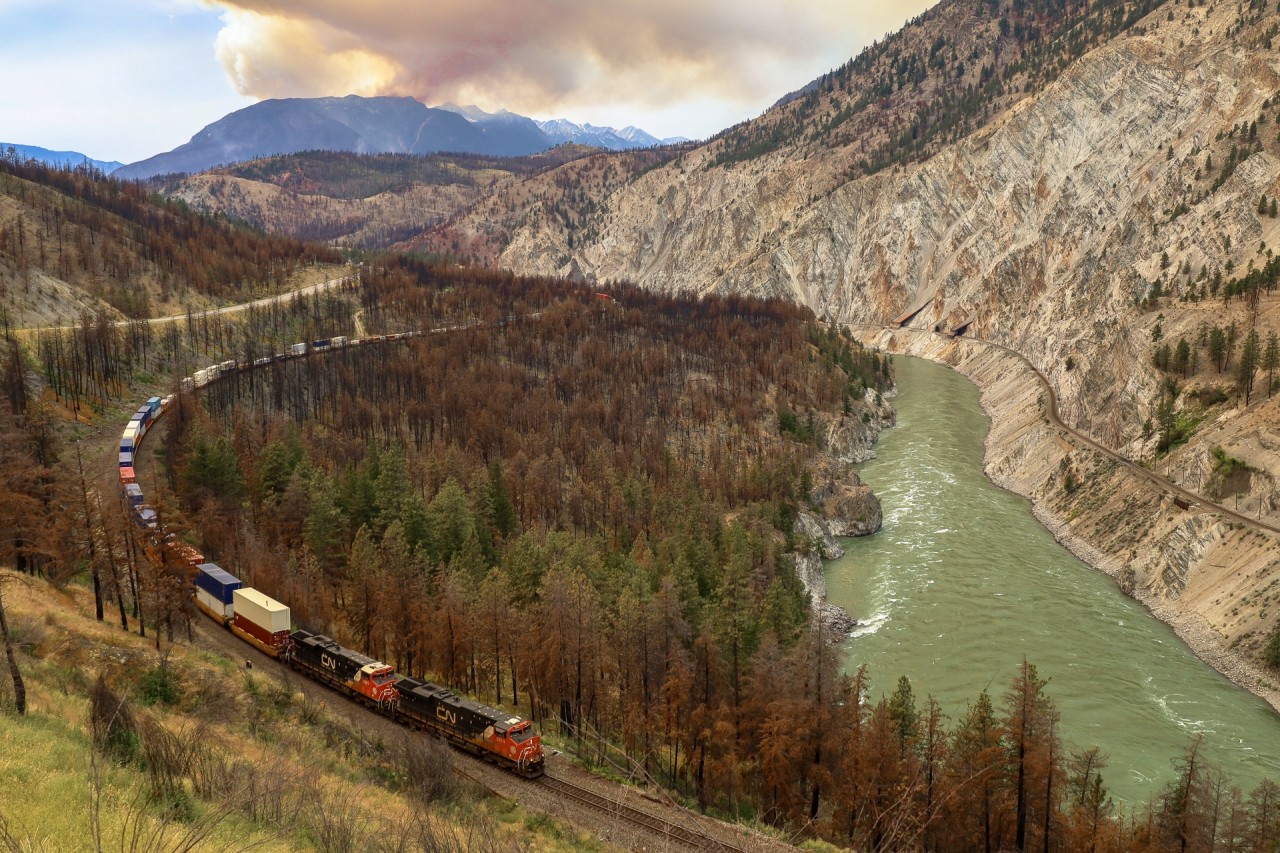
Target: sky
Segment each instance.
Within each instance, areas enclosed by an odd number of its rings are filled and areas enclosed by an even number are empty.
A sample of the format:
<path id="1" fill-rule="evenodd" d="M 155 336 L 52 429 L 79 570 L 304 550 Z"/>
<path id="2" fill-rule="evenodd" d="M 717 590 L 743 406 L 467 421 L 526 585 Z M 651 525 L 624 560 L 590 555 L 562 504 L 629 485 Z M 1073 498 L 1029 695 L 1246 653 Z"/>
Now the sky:
<path id="1" fill-rule="evenodd" d="M 406 94 L 432 106 L 450 101 L 495 110 L 504 108 L 539 119 L 561 118 L 617 127 L 636 125 L 659 137 L 702 138 L 760 113 L 780 97 L 841 64 L 936 1 L 932 0 L 0 0 L 0 141 L 83 153 L 96 159 L 132 162 L 171 149 L 226 114 L 266 98 Z"/>

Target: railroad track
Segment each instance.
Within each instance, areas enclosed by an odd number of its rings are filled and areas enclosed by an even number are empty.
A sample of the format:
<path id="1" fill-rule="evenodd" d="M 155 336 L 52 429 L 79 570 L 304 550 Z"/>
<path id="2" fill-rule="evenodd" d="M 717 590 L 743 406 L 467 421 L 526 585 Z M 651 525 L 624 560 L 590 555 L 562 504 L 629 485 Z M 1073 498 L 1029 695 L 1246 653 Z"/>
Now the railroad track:
<path id="1" fill-rule="evenodd" d="M 565 797 L 696 849 L 729 853 L 747 853 L 746 849 L 717 839 L 614 800 L 561 778 L 545 775 L 539 780 L 540 784 Z"/>
<path id="2" fill-rule="evenodd" d="M 1025 356 L 1011 347 L 984 339 L 970 337 L 966 340 L 1003 351 L 1015 357 L 1033 373 L 1046 395 L 1044 410 L 1050 424 L 1071 436 L 1090 449 L 1111 459 L 1130 472 L 1154 485 L 1230 520 L 1255 529 L 1280 535 L 1280 527 L 1231 509 L 1199 493 L 1183 487 L 1120 454 L 1062 420 L 1056 391 L 1045 374 Z M 883 324 L 867 323 L 849 323 L 848 326 L 893 332 L 906 331 L 918 334 L 940 334 L 918 329 L 904 329 Z"/>

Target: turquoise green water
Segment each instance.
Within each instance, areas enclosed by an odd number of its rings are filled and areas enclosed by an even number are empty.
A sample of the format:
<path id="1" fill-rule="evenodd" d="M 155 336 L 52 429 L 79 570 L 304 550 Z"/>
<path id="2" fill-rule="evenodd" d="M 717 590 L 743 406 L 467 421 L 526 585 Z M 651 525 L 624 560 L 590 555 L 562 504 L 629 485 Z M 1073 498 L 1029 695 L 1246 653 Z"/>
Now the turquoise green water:
<path id="1" fill-rule="evenodd" d="M 998 703 L 1024 654 L 1037 667 L 1062 713 L 1064 738 L 1076 748 L 1098 745 L 1111 756 L 1104 777 L 1114 796 L 1131 802 L 1150 798 L 1174 775 L 1172 763 L 1196 733 L 1203 733 L 1209 757 L 1247 791 L 1265 776 L 1280 781 L 1280 716 L 1198 660 L 1172 631 L 1119 591 L 1111 579 L 1076 559 L 1037 523 L 1026 500 L 993 486 L 982 473 L 982 443 L 988 426 L 975 385 L 951 370 L 920 359 L 895 357 L 899 385 L 898 426 L 882 433 L 875 458 L 860 471 L 884 504 L 884 528 L 872 537 L 842 540 L 848 554 L 827 566 L 828 597 L 864 623 L 847 643 L 847 670 L 868 664 L 874 699 L 892 692 L 900 675 L 909 675 L 918 699 L 932 693 L 953 721 L 984 687 Z"/>

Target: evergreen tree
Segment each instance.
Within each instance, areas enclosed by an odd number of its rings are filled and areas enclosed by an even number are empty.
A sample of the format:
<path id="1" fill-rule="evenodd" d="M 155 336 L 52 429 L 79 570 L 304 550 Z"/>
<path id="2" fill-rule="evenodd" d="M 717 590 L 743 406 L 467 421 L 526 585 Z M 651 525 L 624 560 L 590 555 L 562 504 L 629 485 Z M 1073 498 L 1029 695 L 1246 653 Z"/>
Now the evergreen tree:
<path id="1" fill-rule="evenodd" d="M 232 503 L 243 496 L 245 489 L 237 455 L 229 440 L 222 436 L 209 440 L 202 436 L 197 439 L 184 471 L 184 480 L 189 490 L 204 490 L 220 501 Z"/>
<path id="2" fill-rule="evenodd" d="M 1054 757 L 1060 750 L 1056 728 L 1059 715 L 1053 702 L 1044 692 L 1047 681 L 1039 677 L 1036 667 L 1024 659 L 1005 697 L 1006 762 L 1015 797 L 1015 849 L 1025 852 L 1038 830 L 1045 849 L 1050 847 L 1049 833 L 1043 828 L 1049 828 L 1055 804 L 1052 795 L 1054 774 L 1060 772 Z"/>
<path id="3" fill-rule="evenodd" d="M 309 491 L 311 507 L 305 523 L 304 532 L 306 542 L 321 569 L 328 572 L 345 565 L 345 545 L 348 520 L 338 504 L 337 490 L 332 478 L 322 471 L 316 471 L 312 478 Z"/>
<path id="4" fill-rule="evenodd" d="M 431 543 L 433 547 L 432 556 L 435 562 L 448 564 L 474 534 L 474 518 L 467 496 L 455 479 L 449 478 L 427 506 L 426 514 Z"/>
<path id="5" fill-rule="evenodd" d="M 1180 374 L 1185 378 L 1188 374 L 1191 358 L 1191 348 L 1186 339 L 1180 337 L 1177 344 L 1175 358 L 1176 367 Z"/>
<path id="6" fill-rule="evenodd" d="M 1237 378 L 1239 393 L 1243 394 L 1245 406 L 1249 405 L 1254 379 L 1254 375 L 1258 366 L 1260 346 L 1258 333 L 1255 327 L 1249 331 L 1242 348 L 1238 365 Z"/>
<path id="7" fill-rule="evenodd" d="M 518 522 L 514 508 L 511 502 L 501 460 L 494 459 L 489 468 L 489 481 L 486 497 L 494 529 L 498 536 L 504 539 L 516 532 Z"/>
<path id="8" fill-rule="evenodd" d="M 1208 346 L 1209 356 L 1217 371 L 1222 372 L 1225 368 L 1228 351 L 1226 334 L 1222 328 L 1215 325 L 1209 333 Z"/>
<path id="9" fill-rule="evenodd" d="M 1275 388 L 1274 373 L 1280 365 L 1280 343 L 1276 331 L 1272 330 L 1268 335 L 1267 342 L 1260 365 L 1267 373 L 1267 393 L 1269 399 Z"/>
<path id="10" fill-rule="evenodd" d="M 899 679 L 895 692 L 889 700 L 888 707 L 889 715 L 894 724 L 901 754 L 905 757 L 906 753 L 911 749 L 919 734 L 920 715 L 916 707 L 912 686 L 907 676 L 903 675 Z"/>

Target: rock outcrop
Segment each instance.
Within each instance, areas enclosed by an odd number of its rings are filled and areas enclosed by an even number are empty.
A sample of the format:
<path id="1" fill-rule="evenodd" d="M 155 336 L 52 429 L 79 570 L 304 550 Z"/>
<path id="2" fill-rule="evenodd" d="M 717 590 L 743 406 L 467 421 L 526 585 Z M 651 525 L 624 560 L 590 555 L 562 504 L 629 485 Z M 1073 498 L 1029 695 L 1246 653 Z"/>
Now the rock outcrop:
<path id="1" fill-rule="evenodd" d="M 948 327 L 972 320 L 972 334 L 1014 346 L 1058 384 L 1066 418 L 1117 447 L 1139 434 L 1155 403 L 1160 381 L 1148 358 L 1152 324 L 1136 307 L 1158 279 L 1186 294 L 1192 277 L 1177 281 L 1172 271 L 1244 269 L 1263 244 L 1280 246 L 1280 220 L 1257 214 L 1258 198 L 1280 194 L 1280 151 L 1269 106 L 1280 85 L 1280 54 L 1263 32 L 1266 21 L 1242 24 L 1236 5 L 1160 8 L 1131 30 L 1066 68 L 1054 83 L 923 163 L 895 167 L 850 180 L 860 149 L 799 143 L 732 165 L 717 163 L 717 143 L 688 152 L 602 195 L 590 222 L 570 234 L 558 218 L 526 211 L 507 223 L 498 264 L 520 272 L 558 274 L 573 269 L 597 281 L 627 279 L 651 288 L 780 295 L 812 307 L 818 316 L 843 323 L 884 322 L 927 301 L 912 325 Z M 457 222 L 455 233 L 492 230 L 489 221 Z"/>
<path id="2" fill-rule="evenodd" d="M 810 472 L 814 485 L 808 497 L 810 505 L 818 509 L 798 513 L 792 529 L 803 546 L 795 555 L 797 576 L 810 596 L 815 615 L 832 633 L 843 636 L 848 634 L 859 624 L 846 610 L 828 601 L 822 561 L 838 559 L 846 553 L 835 538 L 869 535 L 880 529 L 883 517 L 880 501 L 868 486 L 862 484 L 854 465 L 875 456 L 871 448 L 882 427 L 894 423 L 895 413 L 885 399 L 869 388 L 866 399 L 868 419 L 850 422 L 848 417 L 826 427 L 827 452 L 818 459 Z"/>
<path id="3" fill-rule="evenodd" d="M 796 569 L 797 575 L 810 597 L 815 619 L 819 621 L 830 636 L 842 637 L 850 634 L 858 625 L 857 621 L 843 608 L 827 601 L 822 556 L 816 551 L 795 554 Z"/>

